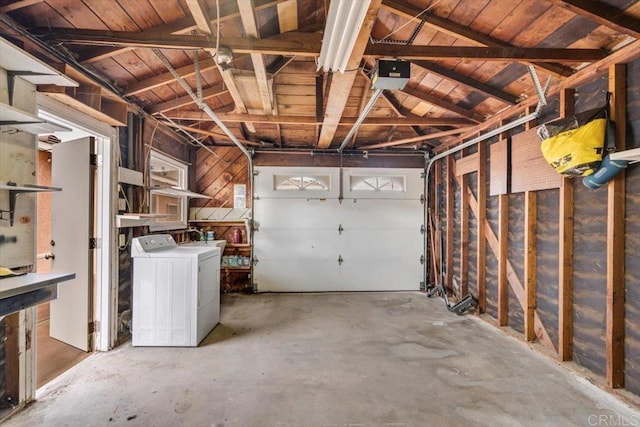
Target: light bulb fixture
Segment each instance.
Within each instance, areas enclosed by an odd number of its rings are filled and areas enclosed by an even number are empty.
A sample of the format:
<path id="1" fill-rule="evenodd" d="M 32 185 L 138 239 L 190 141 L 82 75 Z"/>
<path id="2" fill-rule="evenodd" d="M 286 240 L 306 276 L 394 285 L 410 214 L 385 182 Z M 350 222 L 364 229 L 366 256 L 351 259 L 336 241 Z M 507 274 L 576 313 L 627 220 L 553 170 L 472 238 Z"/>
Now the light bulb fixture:
<path id="1" fill-rule="evenodd" d="M 344 73 L 369 7 L 371 0 L 331 0 L 326 23 L 317 70 L 321 69 L 325 72 L 334 72 L 338 71 Z"/>
<path id="2" fill-rule="evenodd" d="M 230 48 L 225 46 L 220 46 L 217 51 L 215 57 L 216 63 L 218 64 L 225 70 L 229 68 L 229 64 L 233 61 L 233 54 Z"/>

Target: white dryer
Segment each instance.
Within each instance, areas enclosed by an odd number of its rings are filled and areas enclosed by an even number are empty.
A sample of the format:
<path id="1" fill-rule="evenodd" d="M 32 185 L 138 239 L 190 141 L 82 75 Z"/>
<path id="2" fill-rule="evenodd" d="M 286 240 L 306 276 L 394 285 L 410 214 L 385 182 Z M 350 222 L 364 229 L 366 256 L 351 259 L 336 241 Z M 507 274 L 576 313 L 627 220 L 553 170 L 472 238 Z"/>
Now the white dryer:
<path id="1" fill-rule="evenodd" d="M 220 248 L 215 246 L 178 246 L 171 235 L 149 235 L 133 239 L 131 253 L 134 263 L 132 322 L 132 346 L 197 346 L 219 322 L 220 310 Z"/>

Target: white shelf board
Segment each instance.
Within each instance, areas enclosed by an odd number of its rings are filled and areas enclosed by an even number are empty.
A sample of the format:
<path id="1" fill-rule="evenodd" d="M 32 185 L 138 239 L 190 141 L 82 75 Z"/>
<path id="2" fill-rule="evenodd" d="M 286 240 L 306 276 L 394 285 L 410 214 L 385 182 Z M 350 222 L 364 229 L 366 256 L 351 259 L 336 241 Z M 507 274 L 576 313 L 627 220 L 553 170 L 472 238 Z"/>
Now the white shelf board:
<path id="1" fill-rule="evenodd" d="M 14 72 L 25 71 L 31 74 L 19 76 L 22 78 L 34 84 L 51 84 L 59 86 L 66 86 L 79 87 L 78 83 L 34 56 L 28 53 L 4 39 L 0 36 L 0 68 Z"/>
<path id="2" fill-rule="evenodd" d="M 623 160 L 632 162 L 636 162 L 640 161 L 640 148 L 631 149 L 612 153 L 610 155 L 610 160 Z"/>
<path id="3" fill-rule="evenodd" d="M 16 185 L 0 184 L 0 189 L 21 192 L 49 192 L 62 191 L 62 188 L 56 187 L 44 186 L 27 184 L 23 185 Z"/>
<path id="4" fill-rule="evenodd" d="M 0 103 L 0 125 L 9 126 L 16 129 L 35 134 L 41 134 L 52 133 L 62 131 L 71 131 L 71 129 L 63 126 L 47 122 L 34 115 L 4 103 Z"/>
<path id="5" fill-rule="evenodd" d="M 128 213 L 130 214 L 116 215 L 116 228 L 138 227 L 154 225 L 155 223 L 155 219 L 166 218 L 171 215 L 159 214 L 138 214 Z"/>
<path id="6" fill-rule="evenodd" d="M 161 187 L 157 188 L 153 187 L 149 189 L 152 190 L 156 193 L 161 194 L 177 197 L 183 197 L 185 196 L 191 198 L 212 199 L 212 197 L 197 193 L 173 187 Z"/>

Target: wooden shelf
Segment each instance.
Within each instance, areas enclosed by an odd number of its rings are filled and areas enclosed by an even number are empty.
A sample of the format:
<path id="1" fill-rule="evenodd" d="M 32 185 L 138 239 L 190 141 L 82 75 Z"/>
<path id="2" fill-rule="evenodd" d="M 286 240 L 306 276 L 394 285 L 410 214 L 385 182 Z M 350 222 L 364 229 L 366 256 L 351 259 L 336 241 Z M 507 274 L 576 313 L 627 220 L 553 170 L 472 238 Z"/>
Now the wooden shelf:
<path id="1" fill-rule="evenodd" d="M 251 267 L 249 266 L 221 266 L 221 270 L 232 271 L 239 271 L 246 272 L 250 271 Z"/>
<path id="2" fill-rule="evenodd" d="M 247 249 L 251 248 L 251 244 L 247 243 L 242 243 L 238 244 L 230 243 L 229 242 L 226 244 L 226 248 L 234 248 Z"/>
<path id="3" fill-rule="evenodd" d="M 231 226 L 246 225 L 248 220 L 247 219 L 244 219 L 240 220 L 234 220 L 230 221 L 218 220 L 190 220 L 187 222 L 192 223 L 200 223 L 209 225 L 222 226 Z"/>

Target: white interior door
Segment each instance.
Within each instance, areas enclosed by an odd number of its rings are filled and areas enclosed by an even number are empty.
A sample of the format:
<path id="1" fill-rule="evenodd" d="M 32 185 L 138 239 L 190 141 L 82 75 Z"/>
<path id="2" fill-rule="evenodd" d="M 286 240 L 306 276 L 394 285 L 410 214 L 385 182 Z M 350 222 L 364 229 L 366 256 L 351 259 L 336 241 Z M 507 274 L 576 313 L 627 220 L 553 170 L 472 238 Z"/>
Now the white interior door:
<path id="1" fill-rule="evenodd" d="M 52 152 L 52 185 L 63 189 L 59 192 L 52 193 L 52 239 L 55 243 L 51 250 L 55 255 L 52 265 L 52 272 L 75 272 L 76 279 L 59 284 L 58 299 L 51 301 L 50 318 L 50 336 L 85 351 L 89 351 L 89 328 L 91 299 L 92 265 L 93 261 L 89 247 L 89 239 L 93 230 L 93 190 L 94 176 L 90 162 L 90 156 L 94 149 L 94 138 L 83 138 L 54 145 Z"/>

